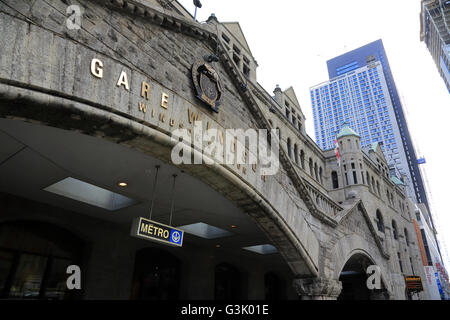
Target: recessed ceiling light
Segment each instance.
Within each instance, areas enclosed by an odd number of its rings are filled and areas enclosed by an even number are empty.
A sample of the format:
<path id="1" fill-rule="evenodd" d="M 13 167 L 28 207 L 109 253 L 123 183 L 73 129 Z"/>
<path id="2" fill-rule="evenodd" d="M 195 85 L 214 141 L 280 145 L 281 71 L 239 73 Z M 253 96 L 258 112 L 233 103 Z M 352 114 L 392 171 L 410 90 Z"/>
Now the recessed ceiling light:
<path id="1" fill-rule="evenodd" d="M 125 182 L 119 182 L 118 185 L 120 187 L 126 187 L 129 185 Z"/>
<path id="2" fill-rule="evenodd" d="M 217 243 L 216 248 L 220 248 L 221 246 L 222 245 L 218 244 Z"/>
<path id="3" fill-rule="evenodd" d="M 237 228 L 237 226 L 235 225 L 231 225 L 231 228 Z"/>

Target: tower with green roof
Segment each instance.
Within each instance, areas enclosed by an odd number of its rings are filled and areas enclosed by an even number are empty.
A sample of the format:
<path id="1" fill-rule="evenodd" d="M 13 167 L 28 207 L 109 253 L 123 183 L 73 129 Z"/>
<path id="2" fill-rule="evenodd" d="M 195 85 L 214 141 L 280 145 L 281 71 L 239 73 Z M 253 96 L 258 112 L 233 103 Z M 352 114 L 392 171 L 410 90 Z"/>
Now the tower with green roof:
<path id="1" fill-rule="evenodd" d="M 365 183 L 364 178 L 364 165 L 363 156 L 361 148 L 361 137 L 350 127 L 348 123 L 343 123 L 342 127 L 337 135 L 337 139 L 339 147 L 341 174 L 341 180 L 343 180 L 343 187 L 349 187 L 358 185 L 362 185 Z"/>

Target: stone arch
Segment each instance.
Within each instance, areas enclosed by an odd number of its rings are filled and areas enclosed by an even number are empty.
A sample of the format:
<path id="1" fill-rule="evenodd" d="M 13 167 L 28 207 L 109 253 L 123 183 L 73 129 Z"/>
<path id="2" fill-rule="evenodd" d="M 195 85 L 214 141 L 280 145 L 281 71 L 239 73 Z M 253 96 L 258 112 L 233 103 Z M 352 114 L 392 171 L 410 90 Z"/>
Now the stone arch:
<path id="1" fill-rule="evenodd" d="M 342 286 L 342 290 L 337 299 L 340 300 L 370 300 L 374 299 L 378 300 L 387 298 L 385 293 L 387 291 L 382 289 L 387 287 L 386 286 L 381 278 L 381 274 L 379 274 L 381 287 L 376 290 L 368 288 L 367 280 L 369 276 L 367 273 L 368 268 L 376 264 L 373 258 L 366 252 L 356 248 L 350 255 L 341 269 L 339 276 L 339 280 Z"/>
<path id="2" fill-rule="evenodd" d="M 348 260 L 355 254 L 362 254 L 366 256 L 376 265 L 380 267 L 381 271 L 381 280 L 389 295 L 392 296 L 393 289 L 391 283 L 391 279 L 386 277 L 389 273 L 387 272 L 388 268 L 388 261 L 383 258 L 378 252 L 374 252 L 373 248 L 371 248 L 368 242 L 362 236 L 355 234 L 350 234 L 339 239 L 332 250 L 332 258 L 334 262 L 334 268 L 333 279 L 338 280 L 343 269 Z"/>
<path id="3" fill-rule="evenodd" d="M 171 150 L 178 142 L 165 131 L 153 128 L 142 123 L 121 115 L 84 103 L 75 102 L 68 99 L 55 98 L 45 94 L 40 94 L 33 97 L 29 96 L 18 112 L 22 119 L 17 121 L 31 121 L 36 125 L 44 125 L 60 129 L 79 133 L 116 143 L 156 158 L 167 163 L 171 162 Z M 284 212 L 279 211 L 271 205 L 267 198 L 255 191 L 254 187 L 250 186 L 224 166 L 214 162 L 214 165 L 202 166 L 181 165 L 177 166 L 191 176 L 196 178 L 222 194 L 226 198 L 245 211 L 272 241 L 282 257 L 295 275 L 308 276 L 317 276 L 319 261 L 319 244 L 317 238 L 303 216 L 298 216 L 292 221 L 288 223 L 283 218 Z M 35 108 L 43 107 L 47 108 L 48 113 L 35 112 Z M 292 229 L 291 223 L 298 225 L 301 229 Z M 7 97 L 14 100 L 13 94 Z M 240 189 L 240 193 L 235 192 Z M 241 196 L 246 193 L 246 197 Z"/>

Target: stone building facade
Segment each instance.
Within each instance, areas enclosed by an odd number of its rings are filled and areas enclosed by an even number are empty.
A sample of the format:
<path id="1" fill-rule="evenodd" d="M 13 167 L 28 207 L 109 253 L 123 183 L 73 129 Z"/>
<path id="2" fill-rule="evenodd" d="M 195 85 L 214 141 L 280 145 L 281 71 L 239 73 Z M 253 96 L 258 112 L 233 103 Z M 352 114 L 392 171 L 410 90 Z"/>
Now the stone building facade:
<path id="1" fill-rule="evenodd" d="M 414 212 L 401 181 L 391 176 L 379 145 L 361 151 L 359 137 L 347 126 L 338 139 L 341 158 L 339 166 L 333 150 L 323 152 L 305 132 L 305 118 L 293 89 L 281 90 L 277 85 L 273 97 L 257 83 L 257 65 L 238 23 L 220 23 L 214 15 L 205 23 L 198 23 L 176 2 L 135 0 L 73 1 L 81 10 L 81 28 L 67 28 L 68 4 L 64 0 L 38 1 L 3 1 L 0 5 L 0 134 L 2 148 L 0 152 L 0 231 L 2 260 L 6 268 L 0 281 L 2 297 L 66 297 L 116 299 L 140 298 L 163 299 L 298 299 L 406 299 L 404 275 L 423 275 L 412 219 Z M 265 175 L 260 165 L 219 164 L 173 165 L 171 158 L 172 149 L 179 142 L 170 135 L 176 129 L 193 130 L 197 119 L 206 130 L 279 128 L 279 171 L 274 175 Z M 133 218 L 147 215 L 151 206 L 154 220 L 172 224 L 179 227 L 201 223 L 227 231 L 228 237 L 201 237 L 187 234 L 182 248 L 174 248 L 130 237 L 129 230 Z M 68 177 L 126 196 L 134 204 L 115 210 L 107 210 L 46 191 Z M 220 83 L 221 105 L 215 110 L 197 97 L 191 67 L 197 63 L 211 67 L 210 72 Z M 82 290 L 61 294 L 62 272 L 55 263 L 76 263 L 82 270 Z M 375 264 L 381 268 L 381 289 L 369 291 L 366 286 L 366 268 Z M 277 249 L 268 254 L 246 250 L 257 245 L 270 245 Z M 427 298 L 426 290 L 413 298 Z M 34 261 L 33 267 L 25 267 L 27 259 Z M 154 268 L 155 277 L 144 270 Z M 126 188 L 117 184 L 124 180 L 128 183 Z"/>

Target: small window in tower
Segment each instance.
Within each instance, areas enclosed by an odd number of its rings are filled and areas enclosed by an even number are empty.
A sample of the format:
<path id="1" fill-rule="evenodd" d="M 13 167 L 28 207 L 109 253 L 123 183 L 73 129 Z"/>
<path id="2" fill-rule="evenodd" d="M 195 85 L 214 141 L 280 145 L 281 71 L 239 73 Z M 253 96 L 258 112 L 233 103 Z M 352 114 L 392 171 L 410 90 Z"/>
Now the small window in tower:
<path id="1" fill-rule="evenodd" d="M 248 78 L 250 77 L 250 69 L 245 63 L 243 66 L 243 71 L 244 75 Z"/>
<path id="2" fill-rule="evenodd" d="M 226 43 L 230 44 L 230 40 L 226 35 L 222 33 L 222 38 Z"/>
<path id="3" fill-rule="evenodd" d="M 233 60 L 238 67 L 240 64 L 240 58 L 237 56 L 239 55 L 233 54 Z"/>

